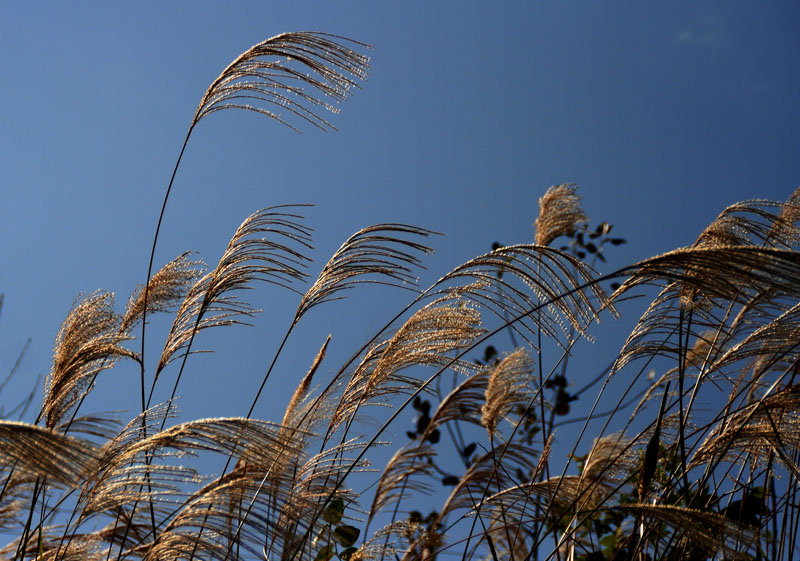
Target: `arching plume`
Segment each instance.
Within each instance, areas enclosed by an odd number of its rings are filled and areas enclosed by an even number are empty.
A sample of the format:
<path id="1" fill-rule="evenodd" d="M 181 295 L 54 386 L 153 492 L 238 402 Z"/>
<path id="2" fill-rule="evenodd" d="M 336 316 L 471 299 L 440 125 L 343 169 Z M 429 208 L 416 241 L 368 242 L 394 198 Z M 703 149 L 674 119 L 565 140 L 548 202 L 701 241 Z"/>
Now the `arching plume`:
<path id="1" fill-rule="evenodd" d="M 369 59 L 355 50 L 367 48 L 364 44 L 337 36 L 312 32 L 295 32 L 278 35 L 253 46 L 234 60 L 209 87 L 198 107 L 191 126 L 214 112 L 226 109 L 246 109 L 272 118 L 296 130 L 300 129 L 293 122 L 305 122 L 323 130 L 336 128 L 318 113 L 318 109 L 339 112 L 334 104 L 346 100 L 353 88 L 368 77 Z"/>

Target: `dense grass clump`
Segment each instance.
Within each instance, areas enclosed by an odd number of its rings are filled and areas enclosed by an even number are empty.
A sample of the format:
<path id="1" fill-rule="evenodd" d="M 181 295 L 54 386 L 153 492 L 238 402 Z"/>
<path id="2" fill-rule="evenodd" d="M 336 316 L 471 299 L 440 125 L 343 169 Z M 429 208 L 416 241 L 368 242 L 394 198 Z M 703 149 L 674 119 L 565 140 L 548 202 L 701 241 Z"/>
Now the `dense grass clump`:
<path id="1" fill-rule="evenodd" d="M 211 269 L 184 253 L 155 271 L 156 230 L 146 281 L 119 312 L 110 293 L 95 292 L 78 300 L 58 332 L 42 404 L 33 423 L 0 419 L 0 529 L 9 540 L 0 550 L 3 559 L 198 559 L 340 560 L 506 559 L 511 560 L 792 559 L 797 557 L 800 397 L 798 388 L 800 315 L 799 191 L 785 202 L 747 201 L 727 208 L 691 245 L 599 275 L 593 267 L 606 262 L 605 250 L 625 242 L 604 222 L 591 227 L 574 185 L 558 185 L 542 196 L 533 244 L 499 246 L 451 270 L 427 288 L 417 286 L 415 277 L 432 231 L 404 224 L 380 224 L 358 231 L 309 279 L 311 230 L 303 221 L 301 205 L 266 208 L 253 213 L 238 227 L 218 264 Z M 193 117 L 183 150 L 200 120 L 222 109 L 249 109 L 292 127 L 334 128 L 322 115 L 367 77 L 368 63 L 360 43 L 318 33 L 288 33 L 266 40 L 243 53 L 210 85 Z M 258 280 L 289 287 L 298 294 L 296 311 L 257 392 L 240 417 L 187 420 L 177 416 L 174 400 L 184 372 L 192 368 L 193 342 L 200 331 L 243 322 L 256 311 L 237 297 Z M 311 309 L 344 296 L 363 282 L 397 287 L 397 314 L 344 364 L 323 367 L 330 338 L 308 350 L 308 368 L 281 414 L 265 421 L 252 416 L 283 346 Z M 616 357 L 583 387 L 575 390 L 571 358 L 602 316 L 613 318 L 645 298 L 649 301 Z M 81 409 L 98 376 L 131 360 L 141 371 L 141 409 L 123 426 L 110 416 L 89 414 Z M 173 319 L 159 355 L 145 344 L 148 320 L 157 313 Z M 156 383 L 171 385 L 171 399 L 152 403 Z M 215 455 L 225 468 L 209 475 L 199 459 Z M 417 413 L 413 427 L 400 413 Z"/>

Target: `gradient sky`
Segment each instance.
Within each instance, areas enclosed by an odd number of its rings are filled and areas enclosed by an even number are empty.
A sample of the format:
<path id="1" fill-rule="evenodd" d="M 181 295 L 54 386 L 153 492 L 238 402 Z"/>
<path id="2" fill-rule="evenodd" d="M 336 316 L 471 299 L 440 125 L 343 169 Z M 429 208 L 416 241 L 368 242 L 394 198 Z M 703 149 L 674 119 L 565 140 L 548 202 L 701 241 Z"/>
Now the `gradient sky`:
<path id="1" fill-rule="evenodd" d="M 0 321 L 0 372 L 8 372 L 28 337 L 32 342 L 17 379 L 0 396 L 6 408 L 49 371 L 53 338 L 77 295 L 100 289 L 115 291 L 120 310 L 137 283 L 143 282 L 159 206 L 188 124 L 206 87 L 233 58 L 253 44 L 284 31 L 319 30 L 373 44 L 371 77 L 332 120 L 340 131 L 331 134 L 309 129 L 301 135 L 252 113 L 229 111 L 205 119 L 193 134 L 168 206 L 156 260 L 158 266 L 190 248 L 213 266 L 239 223 L 254 210 L 275 204 L 314 203 L 306 222 L 315 229 L 314 276 L 347 235 L 378 222 L 405 222 L 441 231 L 420 283 L 426 285 L 463 261 L 488 250 L 495 239 L 507 244 L 531 242 L 538 199 L 550 185 L 575 181 L 592 221 L 608 220 L 629 243 L 608 253 L 610 264 L 619 266 L 690 243 L 726 205 L 749 198 L 785 199 L 800 183 L 800 9 L 795 2 L 546 3 L 408 2 L 263 2 L 5 3 L 0 36 L 0 178 L 0 291 L 6 296 Z M 218 352 L 192 358 L 181 405 L 188 416 L 242 415 L 297 305 L 296 297 L 275 287 L 261 286 L 246 298 L 264 311 L 250 328 L 233 328 L 201 338 L 198 345 Z M 256 414 L 275 419 L 327 334 L 334 333 L 326 372 L 334 369 L 388 319 L 405 294 L 371 289 L 311 313 L 279 361 L 270 394 Z M 137 409 L 138 369 L 118 368 L 99 381 L 94 409 Z M 159 342 L 167 326 L 155 323 L 151 340 Z M 602 349 L 613 354 L 624 341 L 619 338 Z"/>

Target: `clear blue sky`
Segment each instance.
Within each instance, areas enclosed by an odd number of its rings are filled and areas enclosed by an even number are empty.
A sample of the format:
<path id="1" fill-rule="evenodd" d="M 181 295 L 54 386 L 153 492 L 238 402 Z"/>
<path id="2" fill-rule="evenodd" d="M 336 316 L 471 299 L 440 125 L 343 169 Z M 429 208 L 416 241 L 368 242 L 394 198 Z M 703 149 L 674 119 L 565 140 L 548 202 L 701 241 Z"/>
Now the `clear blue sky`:
<path id="1" fill-rule="evenodd" d="M 223 2 L 51 3 L 6 3 L 0 35 L 0 176 L 3 182 L 0 209 L 0 290 L 6 297 L 0 320 L 0 372 L 8 371 L 27 338 L 33 339 L 19 378 L 0 398 L 6 407 L 50 367 L 52 340 L 76 296 L 100 288 L 115 291 L 121 309 L 136 284 L 144 281 L 150 244 L 160 202 L 191 117 L 206 87 L 233 58 L 251 45 L 283 31 L 321 30 L 373 44 L 371 77 L 333 120 L 340 132 L 297 134 L 253 113 L 221 112 L 203 121 L 193 135 L 175 185 L 156 259 L 159 265 L 190 248 L 213 265 L 236 227 L 253 210 L 280 203 L 314 203 L 306 222 L 315 228 L 314 275 L 347 235 L 372 223 L 398 221 L 443 231 L 423 278 L 423 285 L 500 241 L 508 244 L 532 241 L 538 198 L 551 184 L 578 182 L 589 216 L 611 222 L 629 244 L 608 254 L 617 266 L 689 243 L 726 205 L 748 198 L 784 199 L 800 182 L 800 34 L 800 8 L 794 3 L 706 2 L 636 3 L 333 2 Z M 231 329 L 200 340 L 199 345 L 218 353 L 194 357 L 183 394 L 183 410 L 194 416 L 242 414 L 297 304 L 293 296 L 272 287 L 262 287 L 247 298 L 263 310 L 252 328 Z M 370 291 L 313 312 L 289 345 L 258 415 L 274 419 L 328 332 L 334 335 L 327 369 L 333 369 L 389 317 L 402 293 Z M 99 382 L 95 409 L 137 408 L 138 371 L 122 368 Z M 152 341 L 159 341 L 165 327 L 155 324 Z"/>

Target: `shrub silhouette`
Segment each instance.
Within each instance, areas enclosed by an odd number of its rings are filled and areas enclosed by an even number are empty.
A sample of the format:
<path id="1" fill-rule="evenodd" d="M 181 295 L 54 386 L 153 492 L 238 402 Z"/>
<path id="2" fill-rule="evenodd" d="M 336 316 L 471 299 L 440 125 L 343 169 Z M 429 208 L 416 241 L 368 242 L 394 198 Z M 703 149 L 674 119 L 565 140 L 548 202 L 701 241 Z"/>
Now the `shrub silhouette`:
<path id="1" fill-rule="evenodd" d="M 0 552 L 7 559 L 278 559 L 289 560 L 436 559 L 790 559 L 796 556 L 800 392 L 797 388 L 800 281 L 800 255 L 797 251 L 800 193 L 783 202 L 747 201 L 727 208 L 691 245 L 599 275 L 590 264 L 605 261 L 603 247 L 623 243 L 605 222 L 591 228 L 574 185 L 558 185 L 542 196 L 534 243 L 500 246 L 457 267 L 426 288 L 416 287 L 415 272 L 427 252 L 429 230 L 402 224 L 377 224 L 347 239 L 305 290 L 311 231 L 302 220 L 303 206 L 270 207 L 253 213 L 239 226 L 218 264 L 209 270 L 185 253 L 153 272 L 158 222 L 146 282 L 119 313 L 109 292 L 95 292 L 78 301 L 58 332 L 42 405 L 34 423 L 0 420 L 0 526 L 10 539 Z M 283 343 L 312 308 L 343 297 L 363 282 L 405 288 L 396 316 L 329 376 L 321 373 L 329 340 L 309 352 L 309 368 L 281 415 L 268 421 L 251 417 L 276 361 L 276 354 L 248 410 L 235 418 L 176 420 L 174 402 L 151 404 L 155 384 L 171 382 L 174 399 L 198 332 L 246 321 L 255 311 L 237 296 L 257 280 L 294 289 L 300 296 Z M 248 109 L 292 127 L 333 128 L 323 115 L 366 77 L 365 45 L 323 33 L 287 33 L 265 41 L 243 53 L 209 86 L 191 122 L 183 150 L 200 120 L 222 109 Z M 584 388 L 572 389 L 569 358 L 600 316 L 616 317 L 618 303 L 653 296 L 613 362 Z M 126 425 L 80 410 L 96 378 L 124 360 L 141 368 L 141 410 Z M 173 321 L 159 357 L 145 354 L 148 316 L 171 313 Z M 194 458 L 211 454 L 227 460 L 221 474 L 204 475 Z M 561 440 L 562 418 L 581 429 Z M 405 426 L 410 409 L 418 412 L 412 431 Z M 498 352 L 504 333 L 515 348 Z M 569 457 L 553 451 L 574 441 Z M 594 442 L 583 456 L 578 448 L 591 436 Z M 551 244 L 565 235 L 569 241 L 558 250 Z M 611 411 L 597 408 L 610 399 Z M 149 364 L 153 382 L 145 384 Z"/>

